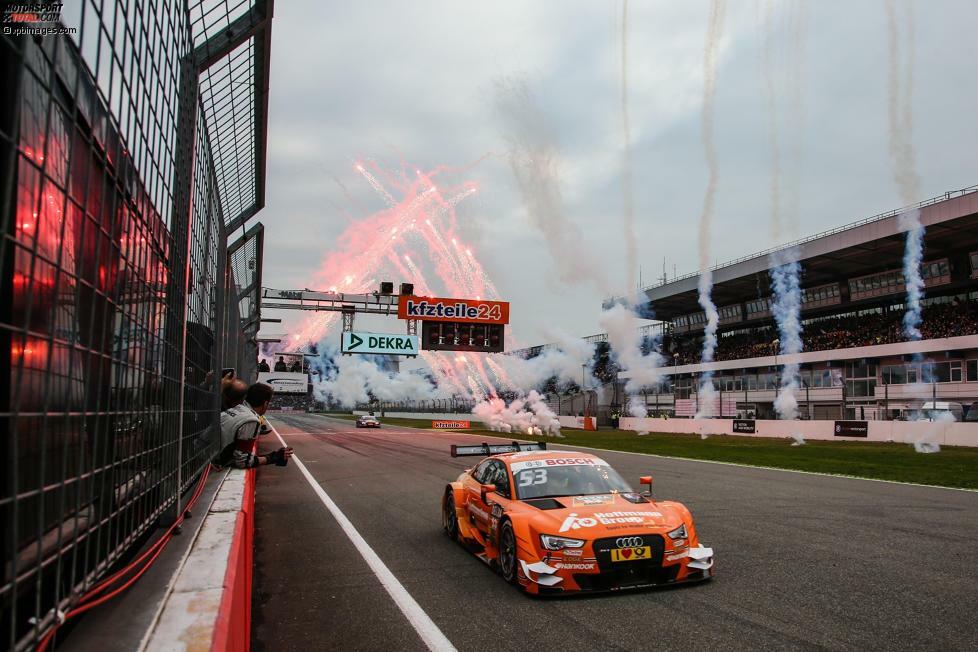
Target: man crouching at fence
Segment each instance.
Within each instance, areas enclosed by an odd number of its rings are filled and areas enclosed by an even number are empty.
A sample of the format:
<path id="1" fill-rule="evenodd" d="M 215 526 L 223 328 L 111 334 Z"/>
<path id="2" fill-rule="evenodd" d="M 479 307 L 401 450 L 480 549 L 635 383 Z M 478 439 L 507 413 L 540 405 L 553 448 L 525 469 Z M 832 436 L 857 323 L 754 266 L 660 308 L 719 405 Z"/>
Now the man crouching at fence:
<path id="1" fill-rule="evenodd" d="M 222 450 L 217 460 L 221 465 L 239 468 L 250 468 L 262 465 L 273 464 L 280 466 L 286 466 L 293 453 L 292 447 L 284 447 L 261 455 L 256 452 L 255 444 L 261 427 L 261 417 L 266 411 L 274 391 L 269 385 L 257 383 L 248 387 L 244 402 L 224 410 L 221 414 L 221 426 Z"/>

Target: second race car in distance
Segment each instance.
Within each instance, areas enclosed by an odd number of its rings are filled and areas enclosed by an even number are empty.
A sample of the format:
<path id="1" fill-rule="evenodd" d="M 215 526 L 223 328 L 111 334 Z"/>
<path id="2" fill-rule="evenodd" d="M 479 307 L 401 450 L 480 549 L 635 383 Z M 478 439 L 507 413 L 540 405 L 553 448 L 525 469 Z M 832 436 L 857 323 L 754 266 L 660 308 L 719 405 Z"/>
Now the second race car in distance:
<path id="1" fill-rule="evenodd" d="M 653 500 L 650 492 L 637 494 L 607 462 L 593 454 L 574 451 L 548 451 L 545 444 L 514 443 L 504 445 L 452 446 L 452 456 L 475 455 L 486 457 L 446 486 L 442 499 L 443 530 L 501 572 L 503 578 L 531 594 L 548 595 L 657 586 L 711 579 L 714 572 L 713 549 L 701 546 L 691 512 L 679 502 Z M 651 476 L 645 476 L 640 482 L 651 486 Z"/>

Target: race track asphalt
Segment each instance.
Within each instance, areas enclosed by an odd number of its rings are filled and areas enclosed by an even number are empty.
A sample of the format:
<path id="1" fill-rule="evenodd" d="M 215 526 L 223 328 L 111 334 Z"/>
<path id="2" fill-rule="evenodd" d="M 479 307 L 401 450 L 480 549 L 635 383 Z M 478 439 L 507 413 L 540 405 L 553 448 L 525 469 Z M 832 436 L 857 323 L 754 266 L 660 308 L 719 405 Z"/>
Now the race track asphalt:
<path id="1" fill-rule="evenodd" d="M 438 502 L 446 484 L 478 458 L 450 458 L 449 443 L 477 443 L 485 438 L 385 426 L 378 430 L 356 429 L 352 422 L 312 414 L 273 414 L 271 421 L 314 477 L 405 588 L 458 650 L 521 650 L 880 649 L 978 649 L 978 493 L 600 451 L 600 455 L 637 487 L 638 476 L 652 473 L 654 497 L 683 502 L 692 510 L 702 542 L 717 552 L 716 578 L 710 582 L 675 588 L 564 599 L 532 599 L 506 584 L 494 571 L 442 535 Z M 296 466 L 260 468 L 257 489 L 255 566 L 252 639 L 255 650 L 425 650 L 420 638 Z M 274 434 L 263 438 L 262 449 L 279 447 Z"/>

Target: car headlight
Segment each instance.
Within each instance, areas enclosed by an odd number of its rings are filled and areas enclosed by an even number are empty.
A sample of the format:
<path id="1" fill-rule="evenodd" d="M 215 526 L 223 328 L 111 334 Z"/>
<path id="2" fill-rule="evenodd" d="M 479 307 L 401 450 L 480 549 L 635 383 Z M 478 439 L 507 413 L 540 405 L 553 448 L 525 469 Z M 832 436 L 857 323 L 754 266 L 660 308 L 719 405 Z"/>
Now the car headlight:
<path id="1" fill-rule="evenodd" d="M 548 550 L 560 550 L 566 548 L 580 548 L 584 546 L 585 541 L 581 540 L 562 537 L 551 535 L 540 535 L 542 546 Z"/>
<path id="2" fill-rule="evenodd" d="M 666 534 L 673 540 L 680 539 L 684 539 L 688 538 L 685 524 L 683 524 L 678 528 Z"/>

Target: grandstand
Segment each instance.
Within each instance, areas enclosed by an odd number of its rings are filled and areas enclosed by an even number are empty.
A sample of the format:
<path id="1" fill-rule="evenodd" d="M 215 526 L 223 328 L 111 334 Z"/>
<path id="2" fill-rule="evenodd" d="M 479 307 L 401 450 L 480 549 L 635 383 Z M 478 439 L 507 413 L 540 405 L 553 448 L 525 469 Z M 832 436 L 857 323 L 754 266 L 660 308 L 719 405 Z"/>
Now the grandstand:
<path id="1" fill-rule="evenodd" d="M 797 248 L 802 268 L 804 351 L 792 356 L 778 354 L 778 331 L 771 312 L 770 257 L 773 251 L 761 252 L 715 268 L 713 298 L 720 312 L 719 340 L 715 363 L 698 362 L 705 316 L 697 301 L 697 273 L 645 288 L 649 308 L 662 323 L 660 338 L 646 338 L 666 357 L 663 382 L 644 392 L 650 412 L 689 417 L 696 413 L 698 376 L 709 370 L 715 373 L 714 383 L 720 397 L 717 416 L 773 418 L 782 367 L 787 362 L 801 363 L 798 399 L 803 419 L 898 419 L 928 400 L 962 403 L 965 412 L 978 398 L 978 186 L 922 202 L 918 207 L 926 232 L 922 275 L 926 286 L 921 341 L 907 342 L 901 330 L 905 293 L 902 265 L 905 237 L 897 219 L 903 208 L 789 245 Z M 630 377 L 627 370 L 617 374 L 620 383 Z M 615 386 L 612 401 L 621 396 L 620 386 Z"/>
<path id="2" fill-rule="evenodd" d="M 769 270 L 774 248 L 713 267 L 713 298 L 720 314 L 715 362 L 699 363 L 705 317 L 697 298 L 698 272 L 643 288 L 648 301 L 646 314 L 654 314 L 658 321 L 640 327 L 646 353 L 656 349 L 662 356 L 662 380 L 656 386 L 643 388 L 641 394 L 651 416 L 693 417 L 699 406 L 698 387 L 701 374 L 712 370 L 719 399 L 712 413 L 724 418 L 776 418 L 773 405 L 780 391 L 782 367 L 788 362 L 800 362 L 798 401 L 802 419 L 901 419 L 927 401 L 960 403 L 965 416 L 978 398 L 978 185 L 921 202 L 918 206 L 894 210 L 786 245 L 780 249 L 796 248 L 802 269 L 803 353 L 780 355 L 778 330 L 771 310 L 772 294 Z M 594 375 L 602 387 L 582 394 L 577 386 L 558 388 L 553 381 L 547 387 L 553 408 L 566 416 L 580 413 L 589 395 L 596 395 L 599 421 L 605 423 L 625 403 L 624 385 L 631 373 L 617 368 L 605 333 L 583 338 L 595 345 Z M 926 228 L 924 261 L 921 270 L 925 288 L 921 341 L 907 342 L 901 327 L 906 289 L 902 271 L 905 236 L 899 225 L 899 214 L 916 207 Z M 546 344 L 508 352 L 529 359 L 556 345 Z M 606 309 L 621 299 L 612 297 L 603 303 Z"/>

